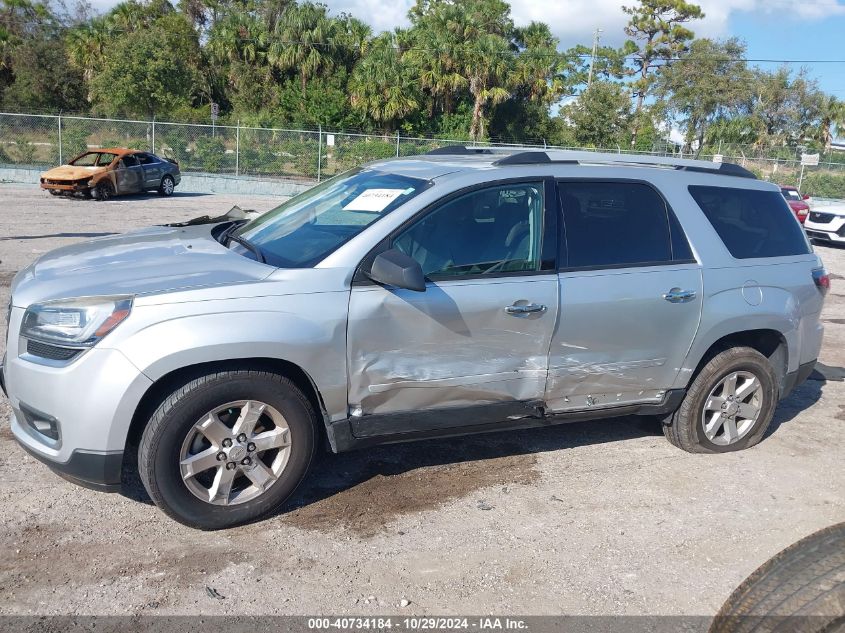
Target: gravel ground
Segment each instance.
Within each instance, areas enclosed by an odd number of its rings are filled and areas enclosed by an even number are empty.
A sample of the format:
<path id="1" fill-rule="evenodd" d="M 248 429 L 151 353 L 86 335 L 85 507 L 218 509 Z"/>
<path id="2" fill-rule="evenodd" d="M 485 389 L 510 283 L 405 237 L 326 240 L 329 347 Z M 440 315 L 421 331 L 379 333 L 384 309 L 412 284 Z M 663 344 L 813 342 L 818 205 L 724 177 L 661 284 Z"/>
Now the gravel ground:
<path id="1" fill-rule="evenodd" d="M 686 454 L 668 444 L 653 421 L 628 417 L 521 432 L 386 447 L 320 459 L 306 485 L 286 511 L 259 524 L 217 533 L 198 533 L 169 520 L 135 488 L 126 495 L 96 493 L 64 482 L 17 447 L 8 428 L 8 402 L 0 396 L 0 549 L 0 614 L 459 614 L 474 613 L 712 615 L 741 580 L 779 550 L 817 529 L 845 520 L 845 438 L 845 388 L 834 370 L 816 375 L 779 406 L 769 438 L 749 451 L 718 456 Z M 102 203 L 53 199 L 34 188 L 0 186 L 0 300 L 5 306 L 13 273 L 47 250 L 93 236 L 229 210 L 233 204 L 264 211 L 278 203 L 273 198 L 182 194 L 169 199 L 141 195 Z M 835 368 L 845 365 L 845 249 L 817 248 L 835 279 L 824 313 L 827 331 L 821 362 Z"/>

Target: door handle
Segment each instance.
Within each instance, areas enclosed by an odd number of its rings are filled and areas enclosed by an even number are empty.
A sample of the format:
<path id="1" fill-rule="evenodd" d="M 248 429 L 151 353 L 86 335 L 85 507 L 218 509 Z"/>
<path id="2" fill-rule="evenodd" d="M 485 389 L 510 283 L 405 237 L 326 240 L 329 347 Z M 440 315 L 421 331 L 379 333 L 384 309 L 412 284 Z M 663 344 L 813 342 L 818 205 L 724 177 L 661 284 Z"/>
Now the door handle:
<path id="1" fill-rule="evenodd" d="M 677 287 L 672 289 L 668 292 L 663 294 L 662 297 L 667 301 L 674 303 L 681 303 L 689 301 L 696 297 L 696 292 L 692 290 L 683 290 Z"/>
<path id="2" fill-rule="evenodd" d="M 533 304 L 520 305 L 516 304 L 505 307 L 504 310 L 507 314 L 514 315 L 519 315 L 535 313 L 544 313 L 547 309 L 546 305 Z"/>

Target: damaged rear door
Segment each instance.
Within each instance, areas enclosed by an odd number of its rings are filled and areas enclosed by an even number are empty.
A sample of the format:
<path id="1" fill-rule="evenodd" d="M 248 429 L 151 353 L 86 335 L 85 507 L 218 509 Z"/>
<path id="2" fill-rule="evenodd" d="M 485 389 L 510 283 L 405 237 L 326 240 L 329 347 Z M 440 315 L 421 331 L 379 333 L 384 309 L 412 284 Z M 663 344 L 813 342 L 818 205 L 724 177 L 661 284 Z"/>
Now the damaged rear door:
<path id="1" fill-rule="evenodd" d="M 396 248 L 419 262 L 428 281 L 424 292 L 382 287 L 359 276 L 351 291 L 348 333 L 349 404 L 353 431 L 358 437 L 420 431 L 479 424 L 483 406 L 489 405 L 506 418 L 529 410 L 543 399 L 547 374 L 549 347 L 558 312 L 556 201 L 552 182 L 534 181 L 508 181 L 454 194 L 419 216 L 383 243 L 382 248 Z M 453 415 L 463 407 L 470 408 L 465 415 Z M 449 414 L 436 414 L 450 408 Z"/>
<path id="2" fill-rule="evenodd" d="M 565 244 L 561 255 L 561 310 L 558 328 L 552 341 L 546 403 L 552 413 L 662 402 L 677 377 L 697 331 L 702 309 L 702 271 L 692 252 L 682 228 L 669 205 L 650 183 L 622 180 L 561 180 L 559 188 L 564 221 Z"/>

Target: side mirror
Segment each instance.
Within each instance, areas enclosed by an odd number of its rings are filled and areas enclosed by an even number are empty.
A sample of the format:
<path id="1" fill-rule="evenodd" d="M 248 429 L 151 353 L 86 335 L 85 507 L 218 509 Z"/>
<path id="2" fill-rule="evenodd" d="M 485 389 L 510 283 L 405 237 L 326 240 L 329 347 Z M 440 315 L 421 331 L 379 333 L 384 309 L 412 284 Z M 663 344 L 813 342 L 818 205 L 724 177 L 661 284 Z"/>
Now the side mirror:
<path id="1" fill-rule="evenodd" d="M 810 196 L 808 194 L 804 194 L 802 197 L 803 201 L 804 199 L 805 201 L 810 199 Z"/>
<path id="2" fill-rule="evenodd" d="M 374 281 L 380 284 L 421 292 L 426 290 L 425 278 L 421 266 L 416 260 L 396 249 L 391 249 L 379 254 L 374 260 L 370 272 L 366 274 Z"/>

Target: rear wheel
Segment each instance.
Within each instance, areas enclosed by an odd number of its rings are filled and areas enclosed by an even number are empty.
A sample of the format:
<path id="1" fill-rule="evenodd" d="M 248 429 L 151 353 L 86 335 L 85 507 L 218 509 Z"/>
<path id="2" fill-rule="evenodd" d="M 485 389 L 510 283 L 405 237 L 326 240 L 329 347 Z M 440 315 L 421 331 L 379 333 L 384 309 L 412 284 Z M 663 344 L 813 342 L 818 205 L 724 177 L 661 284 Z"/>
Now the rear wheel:
<path id="1" fill-rule="evenodd" d="M 170 196 L 174 193 L 175 187 L 175 182 L 172 176 L 166 175 L 162 178 L 158 192 L 161 196 Z"/>
<path id="2" fill-rule="evenodd" d="M 181 523 L 200 529 L 220 529 L 256 520 L 273 512 L 287 500 L 305 476 L 312 460 L 316 443 L 316 415 L 308 400 L 291 381 L 274 373 L 241 370 L 215 373 L 199 377 L 176 390 L 160 405 L 144 431 L 139 449 L 139 472 L 150 497 L 164 512 Z"/>
<path id="3" fill-rule="evenodd" d="M 778 395 L 777 379 L 774 370 L 766 357 L 750 347 L 734 347 L 717 354 L 703 367 L 693 381 L 679 409 L 663 422 L 664 434 L 673 445 L 692 453 L 719 453 L 741 450 L 755 445 L 762 439 L 773 417 Z"/>

